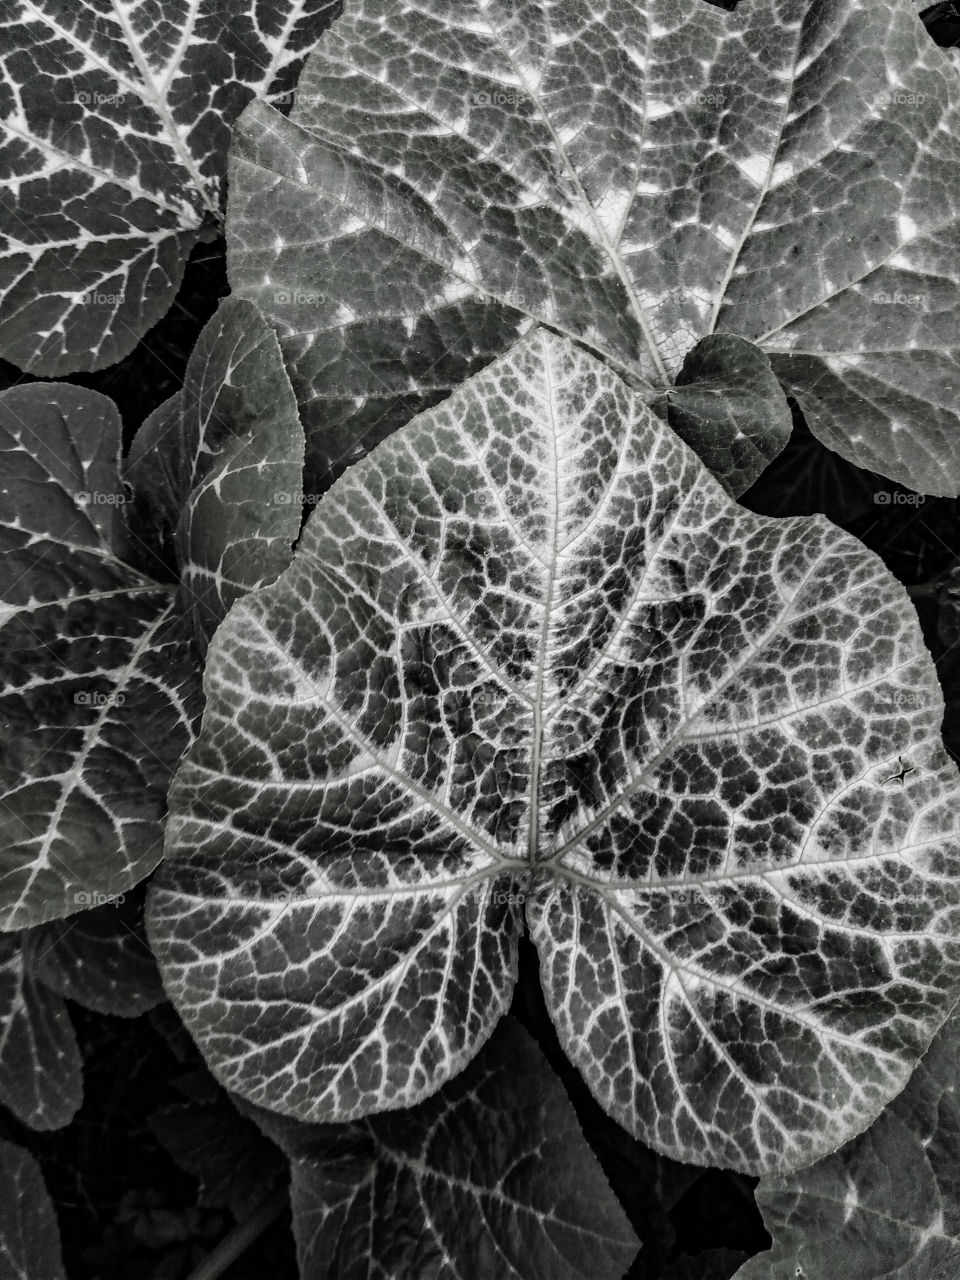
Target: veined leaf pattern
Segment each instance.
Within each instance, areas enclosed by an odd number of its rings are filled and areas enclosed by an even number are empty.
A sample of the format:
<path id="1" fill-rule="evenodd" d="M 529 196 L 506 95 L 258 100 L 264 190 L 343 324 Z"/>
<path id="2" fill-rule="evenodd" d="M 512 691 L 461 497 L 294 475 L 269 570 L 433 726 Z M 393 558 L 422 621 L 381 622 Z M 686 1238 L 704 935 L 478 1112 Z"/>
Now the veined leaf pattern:
<path id="1" fill-rule="evenodd" d="M 538 950 L 547 1000 L 563 1044 L 603 1106 L 630 1131 L 677 1160 L 763 1170 L 807 1163 L 864 1128 L 902 1086 L 946 1014 L 960 978 L 957 772 L 938 739 L 943 701 L 908 598 L 875 556 L 821 517 L 773 520 L 735 505 L 692 453 L 603 363 L 542 329 L 344 474 L 308 522 L 292 565 L 276 583 L 235 604 L 209 650 L 204 725 L 172 788 L 166 859 L 151 888 L 147 929 L 171 996 L 221 1082 L 255 1102 L 307 1120 L 344 1120 L 421 1101 L 471 1060 L 509 1004 L 524 917 Z"/>
<path id="2" fill-rule="evenodd" d="M 908 0 L 758 0 L 729 11 L 700 0 L 613 0 L 588 7 L 576 0 L 469 0 L 454 11 L 440 0 L 356 0 L 307 61 L 290 120 L 257 102 L 240 117 L 233 152 L 228 237 L 232 283 L 276 322 L 305 412 L 314 467 L 346 459 L 437 398 L 536 320 L 587 344 L 627 377 L 666 389 L 697 342 L 712 334 L 735 334 L 760 346 L 822 440 L 845 457 L 930 494 L 960 492 L 960 429 L 955 402 L 960 275 L 960 90 L 955 63 L 932 43 Z"/>

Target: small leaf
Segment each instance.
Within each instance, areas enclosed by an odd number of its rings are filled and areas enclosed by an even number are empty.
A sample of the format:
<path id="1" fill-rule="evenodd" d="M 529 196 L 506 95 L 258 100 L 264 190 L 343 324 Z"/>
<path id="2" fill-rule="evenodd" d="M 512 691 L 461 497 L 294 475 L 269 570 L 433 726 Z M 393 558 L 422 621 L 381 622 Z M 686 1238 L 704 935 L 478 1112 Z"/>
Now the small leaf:
<path id="1" fill-rule="evenodd" d="M 232 602 L 251 588 L 269 583 L 287 566 L 300 526 L 304 442 L 295 399 L 275 336 L 252 303 L 227 298 L 201 334 L 189 361 L 182 391 L 159 407 L 137 434 L 126 466 L 126 478 L 153 509 L 156 523 L 171 528 L 181 575 L 180 609 L 192 617 L 202 650 Z"/>
<path id="2" fill-rule="evenodd" d="M 766 356 L 755 345 L 726 333 L 706 337 L 688 354 L 673 386 L 664 396 L 666 416 L 671 427 L 691 447 L 732 496 L 739 497 L 785 447 L 791 435 L 792 417 L 787 400 Z"/>
<path id="3" fill-rule="evenodd" d="M 171 305 L 192 247 L 205 238 L 205 222 L 219 217 L 230 126 L 256 94 L 279 103 L 287 101 L 302 59 L 338 11 L 332 0 L 258 0 L 257 4 L 225 6 L 218 0 L 146 8 L 127 0 L 11 0 L 3 19 L 0 94 L 5 139 L 0 151 L 0 177 L 6 192 L 0 211 L 0 291 L 5 319 L 0 324 L 0 355 L 26 370 L 50 376 L 105 367 L 126 355 Z"/>
<path id="4" fill-rule="evenodd" d="M 601 362 L 543 328 L 347 471 L 309 519 L 293 563 L 275 584 L 236 603 L 210 646 L 204 727 L 172 786 L 165 861 L 148 897 L 148 932 L 169 993 L 220 1081 L 252 1101 L 310 1121 L 339 1121 L 418 1103 L 465 1067 L 511 1001 L 524 918 L 538 951 L 547 1004 L 563 1045 L 603 1108 L 633 1134 L 676 1160 L 761 1171 L 805 1164 L 865 1127 L 902 1087 L 954 1001 L 960 973 L 960 852 L 957 845 L 958 774 L 938 738 L 943 702 L 910 600 L 874 554 L 821 518 L 770 520 L 736 505 L 672 431 Z"/>
<path id="5" fill-rule="evenodd" d="M 131 550 L 120 513 L 127 496 L 117 477 L 121 427 L 113 402 L 95 392 L 64 384 L 35 383 L 0 394 L 0 454 L 2 458 L 4 510 L 0 522 L 0 625 L 4 648 L 0 709 L 3 731 L 0 743 L 0 928 L 16 929 L 67 916 L 127 890 L 151 871 L 162 854 L 162 821 L 170 776 L 189 738 L 199 702 L 199 666 L 176 611 L 172 589 L 145 576 L 130 564 Z"/>
<path id="6" fill-rule="evenodd" d="M 928 1280 L 948 1280 L 960 1273 L 960 1096 L 957 1091 L 960 1025 L 953 1017 L 939 1033 L 905 1089 L 866 1132 L 821 1161 L 790 1176 L 762 1179 L 756 1195 L 774 1242 L 772 1250 L 755 1256 L 736 1273 L 738 1280 Z"/>
<path id="7" fill-rule="evenodd" d="M 364 1280 L 375 1275 L 458 1280 L 621 1280 L 639 1245 L 580 1130 L 569 1100 L 533 1040 L 514 1019 L 507 1017 L 477 1059 L 434 1098 L 416 1108 L 336 1129 L 290 1125 L 264 1113 L 260 1123 L 286 1147 L 291 1158 L 291 1198 L 302 1280 Z"/>
<path id="8" fill-rule="evenodd" d="M 20 1120 L 36 1129 L 56 1129 L 69 1123 L 80 1106 L 82 1095 L 82 1064 L 70 1017 L 61 997 L 38 982 L 31 965 L 31 942 L 29 935 L 0 934 L 0 1102 L 9 1107 Z"/>
<path id="9" fill-rule="evenodd" d="M 65 1280 L 56 1214 L 45 1185 L 39 1165 L 30 1153 L 11 1143 L 0 1141 L 0 1272 L 6 1280 Z"/>
<path id="10" fill-rule="evenodd" d="M 34 970 L 47 987 L 93 1011 L 116 1016 L 133 1017 L 155 1007 L 165 996 L 154 958 L 147 944 L 142 925 L 140 895 L 129 894 L 121 901 L 93 908 L 67 920 L 53 921 L 31 931 Z"/>

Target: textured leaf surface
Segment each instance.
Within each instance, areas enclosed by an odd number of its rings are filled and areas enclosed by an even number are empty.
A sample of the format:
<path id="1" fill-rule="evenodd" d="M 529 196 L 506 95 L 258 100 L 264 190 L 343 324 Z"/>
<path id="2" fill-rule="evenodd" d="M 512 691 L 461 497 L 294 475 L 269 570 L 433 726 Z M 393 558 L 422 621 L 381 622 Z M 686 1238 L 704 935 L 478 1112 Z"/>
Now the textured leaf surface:
<path id="1" fill-rule="evenodd" d="M 38 981 L 31 964 L 32 940 L 29 935 L 0 935 L 0 1100 L 23 1122 L 37 1129 L 53 1129 L 68 1124 L 81 1104 L 82 1087 L 81 1060 L 69 1015 L 61 997 Z"/>
<path id="2" fill-rule="evenodd" d="M 35 384 L 10 389 L 0 397 L 0 497 L 0 635 L 4 652 L 0 698 L 0 928 L 15 929 L 66 916 L 131 887 L 154 867 L 162 854 L 162 818 L 170 775 L 187 743 L 199 693 L 198 663 L 174 608 L 173 591 L 132 568 L 120 510 L 126 495 L 117 477 L 121 423 L 112 402 L 92 391 L 63 384 Z"/>
<path id="3" fill-rule="evenodd" d="M 562 1042 L 601 1104 L 632 1132 L 675 1159 L 756 1170 L 808 1162 L 865 1127 L 904 1082 L 947 1012 L 960 972 L 956 770 L 938 739 L 943 701 L 908 598 L 876 557 L 822 518 L 769 520 L 735 505 L 684 444 L 601 362 L 541 329 L 341 477 L 309 520 L 292 565 L 274 585 L 235 604 L 208 654 L 204 728 L 173 784 L 166 859 L 148 901 L 148 929 L 170 994 L 220 1080 L 253 1101 L 307 1119 L 339 1120 L 416 1103 L 464 1067 L 510 1001 L 523 914 L 538 950 L 546 996 Z"/>
<path id="4" fill-rule="evenodd" d="M 177 290 L 190 249 L 196 244 L 205 218 L 219 217 L 228 143 L 233 122 L 254 94 L 279 103 L 288 99 L 302 60 L 335 13 L 333 0 L 166 0 L 162 6 L 139 0 L 10 0 L 0 20 L 0 178 L 6 186 L 0 209 L 0 354 L 23 368 L 49 376 L 102 367 L 120 359 L 167 310 Z"/>
<path id="5" fill-rule="evenodd" d="M 143 932 L 141 895 L 129 894 L 120 902 L 93 908 L 67 920 L 52 921 L 31 931 L 34 969 L 47 987 L 96 1012 L 118 1016 L 134 1017 L 162 1002 L 165 996 L 156 964 Z"/>
<path id="6" fill-rule="evenodd" d="M 232 602 L 247 591 L 274 579 L 289 562 L 292 545 L 299 535 L 304 442 L 295 399 L 274 333 L 251 303 L 232 298 L 225 301 L 203 331 L 189 360 L 183 390 L 159 407 L 136 436 L 125 475 L 152 508 L 156 523 L 171 528 L 181 580 L 179 606 L 193 620 L 198 640 L 203 649 Z"/>
<path id="7" fill-rule="evenodd" d="M 0 1141 L 0 1273 L 8 1280 L 65 1280 L 55 1210 L 45 1186 L 39 1165 L 30 1153 L 11 1143 Z"/>
<path id="8" fill-rule="evenodd" d="M 857 462 L 931 494 L 960 491 L 960 425 L 957 415 L 960 201 L 960 85 L 948 55 L 933 44 L 907 0 L 763 1 L 725 10 L 701 0 L 627 0 L 586 10 L 578 0 L 466 3 L 452 10 L 437 1 L 356 0 L 307 62 L 290 121 L 257 102 L 239 120 L 233 157 L 228 233 L 232 284 L 277 322 L 309 427 L 326 436 L 328 455 L 367 430 L 373 441 L 418 393 L 429 398 L 534 319 L 578 338 L 626 372 L 667 387 L 695 343 L 712 333 L 737 334 L 762 346 L 826 443 Z"/>
<path id="9" fill-rule="evenodd" d="M 532 1038 L 513 1018 L 507 1018 L 478 1058 L 434 1098 L 410 1111 L 372 1118 L 345 1128 L 277 1126 L 268 1115 L 261 1121 L 291 1155 L 291 1197 L 301 1276 L 306 1280 L 371 1280 L 380 1276 L 429 1277 L 433 1280 L 620 1280 L 639 1246 L 578 1126 L 571 1104 Z"/>
<path id="10" fill-rule="evenodd" d="M 825 1159 L 790 1176 L 761 1180 L 756 1195 L 774 1243 L 772 1250 L 755 1256 L 736 1273 L 740 1280 L 946 1280 L 960 1274 L 960 1098 L 957 1093 L 960 1040 L 956 1018 L 952 1018 L 936 1038 L 906 1088 L 865 1133 Z"/>

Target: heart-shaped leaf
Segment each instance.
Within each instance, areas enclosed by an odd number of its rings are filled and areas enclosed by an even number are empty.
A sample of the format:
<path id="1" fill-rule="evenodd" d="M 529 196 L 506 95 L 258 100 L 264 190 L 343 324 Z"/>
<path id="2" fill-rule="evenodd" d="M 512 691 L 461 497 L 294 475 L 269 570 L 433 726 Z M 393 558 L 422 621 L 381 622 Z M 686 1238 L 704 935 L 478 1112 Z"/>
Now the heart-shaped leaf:
<path id="1" fill-rule="evenodd" d="M 960 312 L 960 85 L 955 64 L 931 41 L 907 0 L 765 0 L 726 11 L 702 0 L 631 0 L 592 11 L 577 0 L 467 1 L 455 9 L 385 0 L 356 0 L 307 62 L 289 121 L 263 103 L 252 103 L 238 122 L 232 164 L 228 235 L 231 281 L 277 324 L 305 412 L 314 466 L 346 457 L 440 395 L 536 320 L 577 338 L 626 374 L 666 389 L 691 349 L 708 334 L 734 334 L 760 345 L 824 442 L 851 460 L 929 494 L 960 492 L 957 323 Z"/>
<path id="2" fill-rule="evenodd" d="M 876 557 L 821 517 L 774 520 L 735 505 L 687 447 L 601 361 L 541 329 L 438 406 L 401 430 L 337 481 L 308 522 L 292 565 L 275 584 L 235 604 L 209 649 L 203 729 L 172 786 L 166 860 L 150 891 L 147 928 L 170 994 L 221 1082 L 257 1103 L 309 1120 L 344 1120 L 421 1101 L 468 1063 L 509 1004 L 524 916 L 538 949 L 547 1002 L 564 1046 L 601 1104 L 627 1129 L 675 1159 L 761 1170 L 807 1163 L 864 1128 L 900 1089 L 946 1014 L 960 978 L 960 849 L 955 835 L 959 778 L 938 737 L 943 701 L 909 599 Z"/>
<path id="3" fill-rule="evenodd" d="M 219 219 L 230 129 L 242 109 L 256 94 L 278 103 L 287 100 L 304 57 L 337 12 L 335 0 L 268 0 L 230 5 L 211 0 L 145 6 L 133 0 L 10 0 L 0 21 L 0 113 L 3 131 L 0 176 L 6 190 L 0 208 L 0 355 L 27 370 L 51 376 L 109 365 L 128 353 L 173 302 L 190 249 L 202 238 L 204 221 Z"/>

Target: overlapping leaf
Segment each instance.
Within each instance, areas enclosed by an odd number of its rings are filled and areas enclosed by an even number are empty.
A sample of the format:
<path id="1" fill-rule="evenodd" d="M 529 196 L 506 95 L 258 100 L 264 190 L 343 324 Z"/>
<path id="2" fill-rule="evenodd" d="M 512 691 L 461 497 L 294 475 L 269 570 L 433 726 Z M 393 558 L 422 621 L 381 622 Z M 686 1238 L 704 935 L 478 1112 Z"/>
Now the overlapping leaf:
<path id="1" fill-rule="evenodd" d="M 273 580 L 287 564 L 300 527 L 304 441 L 295 399 L 274 333 L 251 303 L 228 298 L 202 332 L 188 364 L 183 390 L 159 407 L 137 435 L 125 472 L 157 526 L 170 530 L 181 579 L 179 605 L 192 616 L 197 639 L 203 649 L 232 602 L 249 589 Z"/>
<path id="2" fill-rule="evenodd" d="M 30 1153 L 11 1143 L 0 1141 L 0 1273 L 8 1280 L 65 1280 L 56 1215 L 38 1164 Z"/>
<path id="3" fill-rule="evenodd" d="M 127 894 L 122 900 L 85 911 L 78 917 L 50 922 L 33 929 L 30 934 L 34 969 L 46 987 L 94 1011 L 116 1016 L 133 1017 L 159 1004 L 165 997 L 156 964 L 147 944 L 142 925 L 142 894 Z"/>
<path id="4" fill-rule="evenodd" d="M 669 429 L 600 362 L 541 329 L 438 406 L 398 433 L 337 481 L 308 523 L 293 563 L 276 584 L 237 603 L 210 646 L 204 726 L 172 789 L 166 858 L 148 901 L 148 932 L 172 997 L 219 1079 L 254 1102 L 307 1119 L 342 1120 L 418 1102 L 459 1071 L 483 1043 L 510 1000 L 523 914 L 538 948 L 547 1001 L 564 1045 L 603 1107 L 652 1146 L 681 1160 L 758 1170 L 808 1162 L 863 1128 L 901 1087 L 943 1018 L 960 978 L 957 775 L 937 736 L 943 701 L 909 601 L 875 556 L 821 518 L 772 520 L 738 508 Z"/>
<path id="5" fill-rule="evenodd" d="M 255 94 L 278 103 L 288 101 L 302 60 L 337 11 L 334 0 L 249 0 L 235 5 L 216 0 L 167 0 L 161 7 L 132 0 L 11 0 L 0 19 L 0 177 L 5 187 L 0 209 L 0 354 L 23 368 L 49 375 L 102 367 L 123 357 L 172 303 L 188 255 L 207 221 L 219 218 L 230 129 L 242 109 Z"/>
<path id="6" fill-rule="evenodd" d="M 58 1128 L 69 1123 L 82 1102 L 82 1064 L 72 1025 L 62 998 L 37 979 L 34 962 L 35 948 L 30 935 L 0 934 L 0 1103 L 10 1108 L 22 1122 L 38 1129 Z"/>
<path id="7" fill-rule="evenodd" d="M 307 62 L 290 121 L 257 102 L 239 120 L 232 166 L 228 237 L 232 285 L 276 321 L 305 411 L 316 470 L 349 456 L 364 435 L 373 443 L 414 408 L 431 402 L 536 319 L 582 341 L 626 374 L 665 388 L 700 339 L 715 333 L 736 334 L 761 346 L 825 443 L 852 460 L 930 494 L 960 492 L 957 325 L 960 303 L 960 83 L 948 55 L 932 43 L 908 0 L 763 0 L 728 11 L 699 0 L 633 0 L 586 9 L 576 0 L 441 4 L 433 0 L 356 0 Z"/>
<path id="8" fill-rule="evenodd" d="M 479 1057 L 435 1097 L 415 1109 L 342 1127 L 290 1125 L 261 1112 L 257 1120 L 287 1151 L 291 1159 L 291 1198 L 301 1277 L 305 1280 L 366 1280 L 375 1276 L 429 1276 L 433 1280 L 620 1280 L 639 1245 L 576 1121 L 572 1106 L 533 1040 L 513 1018 L 506 1018 Z"/>
<path id="9" fill-rule="evenodd" d="M 120 422 L 112 402 L 94 392 L 64 384 L 34 384 L 9 390 L 0 397 L 0 446 L 4 478 L 0 539 L 0 634 L 2 638 L 0 776 L 0 928 L 15 929 L 66 916 L 129 888 L 154 868 L 162 853 L 162 818 L 170 775 L 188 739 L 199 696 L 198 665 L 174 605 L 174 589 L 135 570 L 121 514 L 127 495 L 118 479 Z"/>
<path id="10" fill-rule="evenodd" d="M 772 1250 L 755 1256 L 735 1274 L 742 1280 L 946 1280 L 960 1273 L 960 1100 L 957 1093 L 960 1040 L 957 1021 L 952 1018 L 936 1038 L 906 1088 L 865 1133 L 825 1159 L 791 1176 L 762 1180 L 756 1193 L 774 1242 Z"/>

